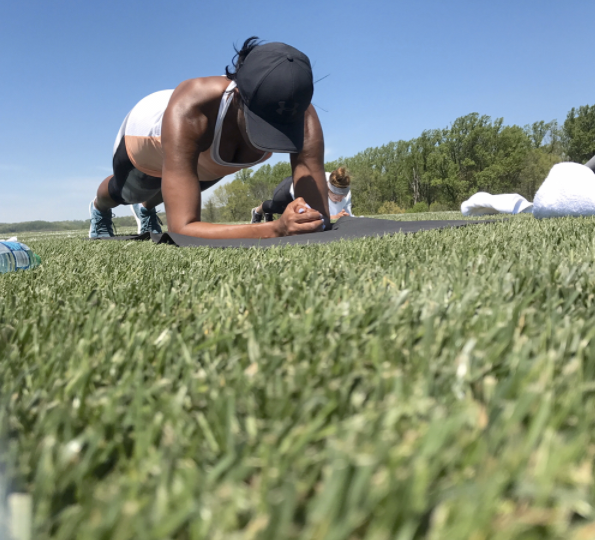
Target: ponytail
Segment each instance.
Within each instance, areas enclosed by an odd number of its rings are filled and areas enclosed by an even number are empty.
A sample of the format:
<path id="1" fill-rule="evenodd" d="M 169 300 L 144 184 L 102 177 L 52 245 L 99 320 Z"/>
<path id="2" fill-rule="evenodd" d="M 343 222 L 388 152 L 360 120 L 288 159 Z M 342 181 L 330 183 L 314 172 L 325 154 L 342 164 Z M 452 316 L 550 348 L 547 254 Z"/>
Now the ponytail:
<path id="1" fill-rule="evenodd" d="M 254 36 L 247 39 L 244 43 L 241 49 L 239 51 L 234 44 L 234 49 L 236 53 L 232 60 L 233 67 L 234 71 L 230 70 L 229 66 L 226 66 L 225 71 L 226 76 L 228 79 L 233 81 L 236 80 L 238 70 L 241 68 L 248 54 L 256 47 L 260 45 L 259 37 Z"/>

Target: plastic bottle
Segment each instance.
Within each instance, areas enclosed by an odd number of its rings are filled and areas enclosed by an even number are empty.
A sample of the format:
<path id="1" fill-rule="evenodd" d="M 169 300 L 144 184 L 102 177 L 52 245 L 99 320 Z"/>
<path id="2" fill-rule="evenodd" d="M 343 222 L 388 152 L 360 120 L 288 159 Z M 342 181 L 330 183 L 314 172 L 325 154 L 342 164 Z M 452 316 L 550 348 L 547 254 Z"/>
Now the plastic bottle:
<path id="1" fill-rule="evenodd" d="M 6 273 L 18 270 L 25 270 L 33 268 L 41 264 L 41 260 L 39 256 L 33 253 L 29 247 L 24 244 L 17 242 L 10 242 L 0 241 L 0 273 Z"/>

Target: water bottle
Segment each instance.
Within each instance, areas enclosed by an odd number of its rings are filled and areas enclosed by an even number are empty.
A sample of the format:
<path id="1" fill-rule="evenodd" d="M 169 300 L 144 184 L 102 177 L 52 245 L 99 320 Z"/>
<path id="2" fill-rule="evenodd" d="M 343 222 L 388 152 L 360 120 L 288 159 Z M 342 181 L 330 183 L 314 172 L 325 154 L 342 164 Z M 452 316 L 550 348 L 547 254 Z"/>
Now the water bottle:
<path id="1" fill-rule="evenodd" d="M 33 253 L 29 247 L 24 244 L 17 242 L 12 242 L 0 241 L 0 273 L 6 273 L 18 270 L 25 270 L 33 268 L 41 264 L 41 260 L 39 256 Z"/>

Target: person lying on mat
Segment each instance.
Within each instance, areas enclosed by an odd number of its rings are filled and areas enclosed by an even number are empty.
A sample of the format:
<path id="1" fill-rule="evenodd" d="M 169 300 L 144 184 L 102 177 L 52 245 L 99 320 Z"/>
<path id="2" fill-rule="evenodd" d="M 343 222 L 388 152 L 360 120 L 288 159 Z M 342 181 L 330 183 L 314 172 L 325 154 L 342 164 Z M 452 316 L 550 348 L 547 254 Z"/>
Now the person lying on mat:
<path id="1" fill-rule="evenodd" d="M 313 79 L 310 61 L 306 55 L 287 44 L 274 42 L 263 44 L 254 36 L 246 40 L 234 58 L 233 68 L 226 67 L 226 76 L 203 77 L 184 81 L 176 89 L 156 92 L 141 100 L 126 117 L 117 136 L 113 151 L 113 174 L 103 181 L 90 205 L 91 223 L 89 237 L 94 238 L 113 236 L 112 209 L 120 205 L 133 205 L 133 213 L 139 224 L 139 232 L 161 232 L 155 206 L 164 201 L 169 231 L 195 237 L 216 239 L 231 238 L 267 238 L 322 231 L 329 223 L 328 190 L 324 172 L 324 140 L 319 119 L 312 105 Z M 256 225 L 229 225 L 201 222 L 201 194 L 224 177 L 267 160 L 273 152 L 290 153 L 296 198 L 279 220 Z"/>
<path id="2" fill-rule="evenodd" d="M 344 216 L 348 216 L 352 215 L 351 204 L 350 177 L 345 167 L 341 167 L 329 173 L 325 172 L 328 189 L 328 198 L 329 210 L 331 219 L 337 219 Z M 273 221 L 273 214 L 283 214 L 288 206 L 294 199 L 294 185 L 293 178 L 290 176 L 283 179 L 277 186 L 274 191 L 272 199 L 265 201 L 259 206 L 252 209 L 251 216 L 251 223 L 261 223 L 264 217 L 265 222 Z"/>

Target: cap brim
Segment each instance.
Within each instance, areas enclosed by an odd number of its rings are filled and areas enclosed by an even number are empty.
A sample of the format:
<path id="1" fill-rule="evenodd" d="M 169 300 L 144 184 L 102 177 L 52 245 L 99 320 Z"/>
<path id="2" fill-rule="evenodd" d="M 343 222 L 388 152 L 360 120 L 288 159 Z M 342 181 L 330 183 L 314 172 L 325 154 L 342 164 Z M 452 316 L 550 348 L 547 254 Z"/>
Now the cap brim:
<path id="1" fill-rule="evenodd" d="M 244 103 L 244 113 L 246 121 L 246 127 L 248 136 L 252 144 L 257 148 L 265 151 L 285 153 L 297 153 L 301 151 L 303 147 L 304 137 L 304 115 L 297 119 L 292 123 L 278 124 L 269 123 L 250 111 Z"/>

